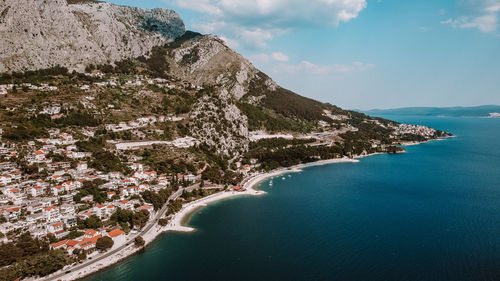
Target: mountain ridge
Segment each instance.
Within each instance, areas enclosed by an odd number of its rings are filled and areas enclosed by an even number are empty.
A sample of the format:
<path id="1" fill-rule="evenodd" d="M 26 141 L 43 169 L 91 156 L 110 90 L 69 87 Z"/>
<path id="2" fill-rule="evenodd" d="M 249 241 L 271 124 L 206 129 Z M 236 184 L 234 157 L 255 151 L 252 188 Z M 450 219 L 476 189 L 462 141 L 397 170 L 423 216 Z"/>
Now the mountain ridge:
<path id="1" fill-rule="evenodd" d="M 92 63 L 108 63 L 132 57 L 146 55 L 152 47 L 161 45 L 174 40 L 184 34 L 185 28 L 183 21 L 178 14 L 171 10 L 161 8 L 149 10 L 139 8 L 113 5 L 105 2 L 89 1 L 48 0 L 42 1 L 20 0 L 3 0 L 0 9 L 0 64 L 0 72 L 33 70 L 53 67 L 57 65 L 64 66 L 72 70 L 84 71 L 85 65 Z"/>

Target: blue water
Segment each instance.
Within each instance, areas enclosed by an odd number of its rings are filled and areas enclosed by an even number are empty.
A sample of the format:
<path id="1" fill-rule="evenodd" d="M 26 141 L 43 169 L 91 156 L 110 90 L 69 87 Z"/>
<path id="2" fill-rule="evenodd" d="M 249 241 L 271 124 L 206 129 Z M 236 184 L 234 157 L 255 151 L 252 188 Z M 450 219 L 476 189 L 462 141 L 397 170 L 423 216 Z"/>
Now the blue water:
<path id="1" fill-rule="evenodd" d="M 85 280 L 384 280 L 500 280 L 500 119 L 458 118 L 420 118 L 403 117 L 397 121 L 427 125 L 455 133 L 456 138 L 407 147 L 408 153 L 397 155 L 378 155 L 363 159 L 358 163 L 337 164 L 307 168 L 301 173 L 274 179 L 272 188 L 264 181 L 261 187 L 269 193 L 260 197 L 237 198 L 212 205 L 195 214 L 189 223 L 199 231 L 189 234 L 170 233 L 162 236 L 144 252 Z"/>

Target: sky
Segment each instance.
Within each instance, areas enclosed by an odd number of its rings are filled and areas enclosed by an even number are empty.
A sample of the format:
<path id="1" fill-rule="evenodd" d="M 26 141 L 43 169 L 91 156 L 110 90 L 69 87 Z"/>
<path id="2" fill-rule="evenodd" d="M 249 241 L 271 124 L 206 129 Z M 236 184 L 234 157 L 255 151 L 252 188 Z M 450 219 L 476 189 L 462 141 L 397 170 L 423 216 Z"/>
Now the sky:
<path id="1" fill-rule="evenodd" d="M 243 55 L 282 86 L 302 95 L 350 109 L 391 108 L 413 106 L 471 106 L 489 104 L 500 104 L 500 0 L 276 0 L 111 0 L 112 3 L 145 8 L 169 8 L 179 13 L 185 22 L 187 29 L 206 34 L 214 34 L 222 38 L 232 48 Z"/>

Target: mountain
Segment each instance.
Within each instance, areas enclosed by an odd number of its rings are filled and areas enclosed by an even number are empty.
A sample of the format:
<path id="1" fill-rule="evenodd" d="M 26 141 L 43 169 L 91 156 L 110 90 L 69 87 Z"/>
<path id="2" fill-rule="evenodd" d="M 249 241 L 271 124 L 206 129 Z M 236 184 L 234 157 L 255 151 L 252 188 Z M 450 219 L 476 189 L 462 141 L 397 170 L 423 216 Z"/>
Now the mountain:
<path id="1" fill-rule="evenodd" d="M 366 114 L 387 116 L 396 115 L 428 116 L 435 116 L 458 117 L 489 117 L 493 113 L 500 113 L 500 106 L 496 105 L 483 105 L 485 106 L 463 107 L 411 107 L 392 109 L 376 109 L 364 111 Z"/>
<path id="2" fill-rule="evenodd" d="M 218 37 L 184 30 L 182 21 L 175 12 L 164 9 L 144 10 L 91 1 L 24 1 L 22 5 L 14 5 L 14 0 L 5 0 L 7 5 L 0 17 L 11 29 L 1 30 L 1 70 L 11 70 L 0 75 L 0 89 L 4 94 L 0 115 L 4 140 L 19 144 L 36 139 L 50 138 L 56 128 L 79 137 L 79 149 L 92 153 L 89 163 L 101 170 L 118 169 L 126 166 L 111 164 L 121 161 L 130 162 L 137 157 L 147 166 L 163 172 L 205 171 L 207 167 L 218 167 L 225 171 L 232 164 L 244 159 L 257 158 L 266 169 L 320 159 L 383 152 L 397 152 L 403 150 L 395 146 L 410 141 L 424 141 L 449 135 L 443 132 L 422 126 L 412 126 L 347 110 L 301 96 L 281 87 L 242 56 L 232 50 Z M 121 150 L 138 149 L 149 147 L 146 155 L 123 154 Z M 145 145 L 127 145 L 131 141 Z M 22 13 L 26 17 L 15 17 Z"/>
<path id="3" fill-rule="evenodd" d="M 85 66 L 91 63 L 108 63 L 130 57 L 136 57 L 147 54 L 153 46 L 158 46 L 174 40 L 185 33 L 184 23 L 177 13 L 167 9 L 156 9 L 150 10 L 112 5 L 104 2 L 77 0 L 46 0 L 42 1 L 22 0 L 2 0 L 0 7 L 0 72 L 41 69 L 60 65 L 68 68 L 83 71 Z"/>

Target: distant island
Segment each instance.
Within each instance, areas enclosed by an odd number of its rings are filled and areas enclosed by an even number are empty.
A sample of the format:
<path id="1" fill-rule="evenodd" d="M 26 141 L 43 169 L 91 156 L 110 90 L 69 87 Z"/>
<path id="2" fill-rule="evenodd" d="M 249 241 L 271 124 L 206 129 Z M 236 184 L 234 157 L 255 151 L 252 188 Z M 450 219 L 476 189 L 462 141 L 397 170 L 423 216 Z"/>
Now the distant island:
<path id="1" fill-rule="evenodd" d="M 432 116 L 455 117 L 483 117 L 500 118 L 500 105 L 482 105 L 484 106 L 464 107 L 409 107 L 393 109 L 374 109 L 362 112 L 371 115 L 400 115 L 423 116 Z"/>

